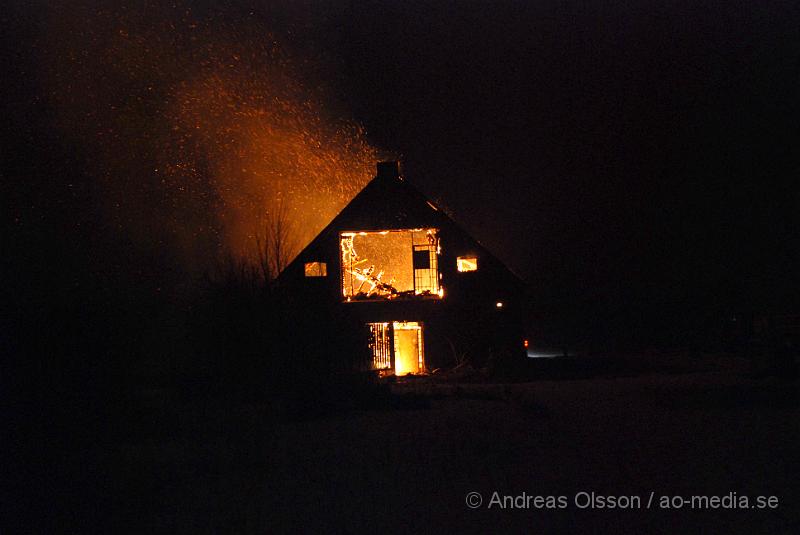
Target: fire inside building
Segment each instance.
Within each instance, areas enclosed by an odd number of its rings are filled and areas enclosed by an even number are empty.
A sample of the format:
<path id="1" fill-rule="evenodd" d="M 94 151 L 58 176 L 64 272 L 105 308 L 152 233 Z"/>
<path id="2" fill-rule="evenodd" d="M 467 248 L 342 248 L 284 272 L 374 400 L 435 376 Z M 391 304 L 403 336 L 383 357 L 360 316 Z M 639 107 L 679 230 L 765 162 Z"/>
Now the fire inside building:
<path id="1" fill-rule="evenodd" d="M 493 255 L 400 176 L 398 162 L 380 162 L 376 176 L 297 257 L 281 274 L 280 281 L 304 302 L 304 306 L 324 305 L 364 334 L 365 354 L 353 358 L 352 366 L 362 370 L 374 370 L 383 375 L 422 374 L 468 362 L 475 366 L 510 364 L 525 357 L 522 329 L 521 310 L 524 283 Z"/>

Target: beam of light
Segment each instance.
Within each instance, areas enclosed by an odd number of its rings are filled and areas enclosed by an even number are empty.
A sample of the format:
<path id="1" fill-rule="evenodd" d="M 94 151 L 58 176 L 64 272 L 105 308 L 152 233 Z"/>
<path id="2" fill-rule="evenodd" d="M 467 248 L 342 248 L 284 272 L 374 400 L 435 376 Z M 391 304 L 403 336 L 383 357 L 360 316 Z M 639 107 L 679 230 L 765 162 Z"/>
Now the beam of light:
<path id="1" fill-rule="evenodd" d="M 527 348 L 527 357 L 530 358 L 546 358 L 544 359 L 557 358 L 567 356 L 564 351 L 561 351 L 549 349 L 539 349 Z"/>
<path id="2" fill-rule="evenodd" d="M 383 156 L 367 142 L 363 128 L 334 111 L 341 108 L 327 92 L 315 69 L 314 58 L 295 56 L 263 19 L 249 12 L 235 18 L 209 9 L 200 13 L 181 3 L 163 5 L 146 3 L 134 8 L 81 2 L 50 6 L 41 39 L 42 77 L 60 129 L 77 148 L 96 184 L 98 203 L 103 206 L 104 223 L 144 247 L 168 248 L 191 268 L 204 268 L 209 258 L 229 254 L 245 258 L 253 255 L 272 213 L 284 210 L 294 236 L 294 253 L 308 243 L 374 174 L 374 162 Z"/>

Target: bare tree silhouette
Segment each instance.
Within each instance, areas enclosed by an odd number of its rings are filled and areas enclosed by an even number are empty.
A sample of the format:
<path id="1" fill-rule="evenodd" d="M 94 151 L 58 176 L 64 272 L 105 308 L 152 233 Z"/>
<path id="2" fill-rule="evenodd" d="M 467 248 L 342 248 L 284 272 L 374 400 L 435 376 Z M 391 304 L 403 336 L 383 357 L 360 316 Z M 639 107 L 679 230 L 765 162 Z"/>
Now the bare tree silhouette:
<path id="1" fill-rule="evenodd" d="M 274 280 L 288 264 L 297 252 L 297 239 L 286 207 L 283 201 L 279 201 L 272 209 L 267 211 L 263 234 L 256 237 L 257 254 L 259 268 L 264 281 L 268 282 Z"/>

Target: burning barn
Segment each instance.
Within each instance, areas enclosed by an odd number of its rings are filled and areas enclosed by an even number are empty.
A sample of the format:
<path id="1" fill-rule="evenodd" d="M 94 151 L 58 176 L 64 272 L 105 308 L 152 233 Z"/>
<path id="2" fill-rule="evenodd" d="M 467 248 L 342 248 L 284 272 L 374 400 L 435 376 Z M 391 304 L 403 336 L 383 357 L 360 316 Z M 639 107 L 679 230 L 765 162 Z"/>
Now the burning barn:
<path id="1" fill-rule="evenodd" d="M 385 375 L 419 374 L 468 362 L 476 366 L 499 365 L 524 357 L 521 317 L 522 281 L 512 273 L 493 255 L 400 176 L 397 162 L 378 163 L 378 174 L 298 256 L 281 274 L 280 281 L 305 307 L 324 306 L 362 333 L 365 351 L 363 355 L 353 357 L 355 368 L 376 370 Z"/>

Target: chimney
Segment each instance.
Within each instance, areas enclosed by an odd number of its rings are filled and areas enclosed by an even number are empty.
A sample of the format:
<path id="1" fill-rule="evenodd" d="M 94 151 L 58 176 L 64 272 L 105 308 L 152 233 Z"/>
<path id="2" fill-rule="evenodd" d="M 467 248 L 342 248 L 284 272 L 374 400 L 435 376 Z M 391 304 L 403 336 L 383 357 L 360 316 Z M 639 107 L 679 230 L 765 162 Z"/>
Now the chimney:
<path id="1" fill-rule="evenodd" d="M 380 178 L 389 179 L 390 180 L 399 179 L 399 161 L 384 161 L 377 163 L 377 176 Z"/>

